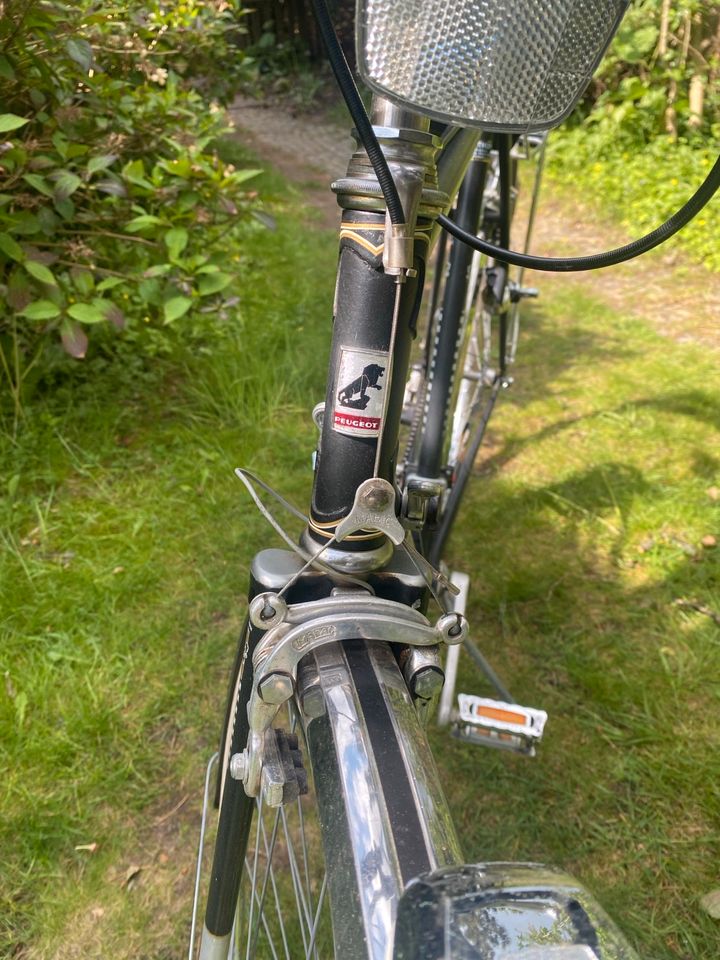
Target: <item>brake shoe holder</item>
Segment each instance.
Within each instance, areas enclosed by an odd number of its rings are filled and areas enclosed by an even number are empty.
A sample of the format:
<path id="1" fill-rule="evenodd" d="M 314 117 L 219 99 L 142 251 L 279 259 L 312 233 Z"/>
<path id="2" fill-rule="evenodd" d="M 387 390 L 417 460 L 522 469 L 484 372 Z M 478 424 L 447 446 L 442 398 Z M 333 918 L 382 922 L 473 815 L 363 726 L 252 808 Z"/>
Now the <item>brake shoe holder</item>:
<path id="1" fill-rule="evenodd" d="M 454 613 L 450 621 L 444 614 L 434 626 L 419 611 L 400 603 L 358 593 L 343 593 L 318 600 L 286 606 L 285 618 L 268 629 L 253 654 L 254 683 L 248 706 L 249 735 L 246 750 L 232 758 L 231 770 L 243 783 L 247 796 L 256 797 L 263 789 L 266 801 L 273 807 L 282 804 L 282 792 L 265 762 L 266 736 L 282 704 L 295 694 L 298 665 L 303 657 L 326 644 L 358 639 L 379 640 L 415 647 L 430 647 L 442 642 L 451 644 L 461 642 L 467 631 L 465 619 Z M 277 597 L 269 593 L 263 595 L 263 608 L 278 610 Z"/>

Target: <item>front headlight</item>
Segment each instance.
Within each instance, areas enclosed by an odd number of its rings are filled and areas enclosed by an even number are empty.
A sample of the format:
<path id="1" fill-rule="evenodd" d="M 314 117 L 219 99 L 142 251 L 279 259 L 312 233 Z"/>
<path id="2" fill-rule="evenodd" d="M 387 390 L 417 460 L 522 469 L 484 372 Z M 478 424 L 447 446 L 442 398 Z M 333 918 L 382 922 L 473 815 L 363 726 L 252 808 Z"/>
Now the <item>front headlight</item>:
<path id="1" fill-rule="evenodd" d="M 523 132 L 546 130 L 560 123 L 571 112 L 601 59 L 627 7 L 629 0 L 357 0 L 356 38 L 360 74 L 372 90 L 395 101 L 442 120 L 494 130 Z"/>

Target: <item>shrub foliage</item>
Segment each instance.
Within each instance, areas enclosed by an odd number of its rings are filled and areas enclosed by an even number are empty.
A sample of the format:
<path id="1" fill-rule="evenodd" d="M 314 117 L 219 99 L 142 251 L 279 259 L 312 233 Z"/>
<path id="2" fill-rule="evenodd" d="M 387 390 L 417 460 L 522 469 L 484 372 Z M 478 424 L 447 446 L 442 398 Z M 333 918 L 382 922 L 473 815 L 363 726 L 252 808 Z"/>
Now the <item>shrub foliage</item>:
<path id="1" fill-rule="evenodd" d="M 251 200 L 246 184 L 255 173 L 224 164 L 213 148 L 214 140 L 228 128 L 221 105 L 231 96 L 245 65 L 233 41 L 240 28 L 238 0 L 161 4 L 155 0 L 82 0 L 67 4 L 50 0 L 4 0 L 0 5 L 0 280 L 0 364 L 19 408 L 23 387 L 66 357 L 83 358 L 92 348 L 103 349 L 119 332 L 153 350 L 161 348 L 169 327 L 181 321 L 188 327 L 204 307 L 222 300 L 232 280 L 231 236 Z"/>

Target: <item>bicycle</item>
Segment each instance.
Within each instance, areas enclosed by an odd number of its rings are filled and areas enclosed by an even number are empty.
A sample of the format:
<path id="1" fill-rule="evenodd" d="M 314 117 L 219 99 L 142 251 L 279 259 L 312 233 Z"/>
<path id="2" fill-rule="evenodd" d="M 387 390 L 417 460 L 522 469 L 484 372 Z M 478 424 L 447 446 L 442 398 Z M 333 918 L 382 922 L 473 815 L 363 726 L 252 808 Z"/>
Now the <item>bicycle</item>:
<path id="1" fill-rule="evenodd" d="M 583 86 L 577 81 L 553 87 L 523 122 L 507 116 L 512 77 L 503 77 L 494 121 L 438 100 L 436 73 L 456 93 L 451 43 L 460 44 L 457 21 L 439 31 L 423 21 L 435 44 L 426 41 L 411 79 L 393 47 L 410 31 L 388 11 L 359 3 L 360 40 L 365 79 L 376 90 L 369 122 L 340 53 L 323 0 L 314 0 L 319 24 L 357 129 L 358 146 L 344 178 L 333 185 L 343 212 L 327 400 L 313 411 L 319 434 L 309 518 L 244 469 L 236 472 L 255 502 L 289 548 L 261 550 L 252 563 L 248 618 L 233 667 L 214 795 L 220 811 L 199 957 L 206 960 L 237 956 L 438 959 L 442 957 L 517 960 L 632 960 L 635 954 L 587 891 L 565 874 L 537 864 L 466 864 L 427 743 L 425 726 L 442 692 L 439 717 L 465 739 L 532 755 L 543 733 L 545 713 L 516 703 L 470 640 L 464 609 L 468 578 L 442 570 L 441 555 L 493 406 L 506 385 L 517 342 L 519 302 L 536 292 L 509 276 L 509 265 L 564 270 L 607 265 L 646 249 L 681 227 L 714 192 L 720 180 L 720 160 L 694 199 L 669 224 L 628 248 L 595 257 L 549 262 L 509 250 L 517 151 L 542 148 L 542 139 L 528 139 L 528 128 L 547 129 L 571 109 Z M 619 0 L 591 10 L 559 2 L 569 19 L 556 28 L 558 47 L 583 58 L 583 77 L 594 69 L 627 4 Z M 410 370 L 428 258 L 440 225 L 454 236 L 451 249 L 440 243 L 425 351 Z M 458 650 L 464 644 L 498 692 L 499 700 L 461 695 L 457 712 L 452 709 Z M 305 525 L 299 544 L 292 540 L 257 492 L 273 498 Z M 313 820 L 302 797 L 312 783 L 318 816 Z M 212 763 L 208 769 L 201 848 L 211 787 Z M 411 431 L 399 456 L 403 413 Z M 442 612 L 433 622 L 428 615 L 431 598 Z M 454 220 L 444 214 L 459 191 Z M 448 647 L 445 678 L 439 651 Z M 322 850 L 324 869 L 310 859 Z M 470 248 L 493 259 L 481 263 Z M 189 957 L 194 960 L 194 918 Z M 437 72 L 422 69 L 424 56 Z M 481 138 L 479 127 L 498 131 Z"/>

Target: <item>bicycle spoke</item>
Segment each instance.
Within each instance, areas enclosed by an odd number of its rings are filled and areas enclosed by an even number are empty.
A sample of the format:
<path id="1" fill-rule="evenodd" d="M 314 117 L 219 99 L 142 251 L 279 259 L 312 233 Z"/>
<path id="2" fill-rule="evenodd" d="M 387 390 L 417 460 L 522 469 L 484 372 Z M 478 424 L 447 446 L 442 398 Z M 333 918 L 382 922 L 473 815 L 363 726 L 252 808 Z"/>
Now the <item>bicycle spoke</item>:
<path id="1" fill-rule="evenodd" d="M 317 959 L 317 950 L 315 943 L 318 928 L 327 884 L 327 874 L 325 871 L 323 878 L 316 911 L 312 929 L 309 949 L 306 955 L 306 960 L 310 960 L 311 954 L 314 952 Z"/>
<path id="2" fill-rule="evenodd" d="M 305 824 L 301 798 L 297 797 L 297 806 L 302 853 L 308 904 L 312 913 L 313 906 L 309 867 L 309 862 L 307 842 L 305 831 Z"/>
<path id="3" fill-rule="evenodd" d="M 253 929 L 253 915 L 255 903 L 254 891 L 257 889 L 256 884 L 258 860 L 259 854 L 261 825 L 263 824 L 262 807 L 262 794 L 261 792 L 257 805 L 257 822 L 253 868 L 251 880 L 251 890 L 253 894 L 251 897 L 249 922 L 248 927 L 249 932 L 246 951 L 246 960 L 250 960 L 251 954 L 251 941 L 250 934 Z"/>
<path id="4" fill-rule="evenodd" d="M 307 933 L 311 928 L 311 922 L 302 886 L 300 879 L 293 847 L 288 829 L 285 808 L 281 807 L 281 814 L 286 840 L 290 870 L 298 913 L 299 924 L 303 942 L 303 949 L 307 952 Z"/>
<path id="5" fill-rule="evenodd" d="M 274 946 L 274 942 L 270 932 L 266 918 L 262 915 L 262 922 L 266 937 L 274 960 L 279 960 L 277 953 Z M 233 941 L 231 944 L 231 956 L 234 956 L 235 942 L 237 936 L 237 932 L 234 926 L 233 931 Z M 248 860 L 245 857 L 245 867 L 249 875 L 250 871 Z M 259 900 L 257 893 L 254 891 L 254 898 L 256 902 Z M 286 957 L 288 956 L 286 951 Z"/>
<path id="6" fill-rule="evenodd" d="M 280 903 L 280 897 L 277 888 L 273 866 L 273 860 L 280 820 L 280 809 L 275 814 L 271 838 L 268 844 L 264 821 L 262 826 L 263 841 L 267 859 L 267 864 L 261 897 L 261 909 L 264 904 L 268 879 L 272 888 L 276 914 L 280 927 L 281 938 L 286 956 L 289 960 L 290 955 L 286 935 L 285 924 Z"/>
<path id="7" fill-rule="evenodd" d="M 256 819 L 244 861 L 243 882 L 231 939 L 232 957 L 236 960 L 301 960 L 320 960 L 322 945 L 318 946 L 318 939 L 325 936 L 325 919 L 327 915 L 326 878 L 322 865 L 315 814 L 297 798 L 296 802 L 276 809 L 269 808 L 260 796 L 255 802 Z M 284 728 L 304 738 L 296 711 L 290 709 Z"/>
<path id="8" fill-rule="evenodd" d="M 312 900 L 311 885 L 309 871 L 309 862 L 307 842 L 305 831 L 304 814 L 300 795 L 296 800 L 297 807 L 302 853 L 307 895 L 307 899 L 310 906 L 310 910 L 312 913 Z M 298 724 L 298 715 L 294 712 L 292 716 L 290 728 L 292 734 L 296 731 Z"/>

